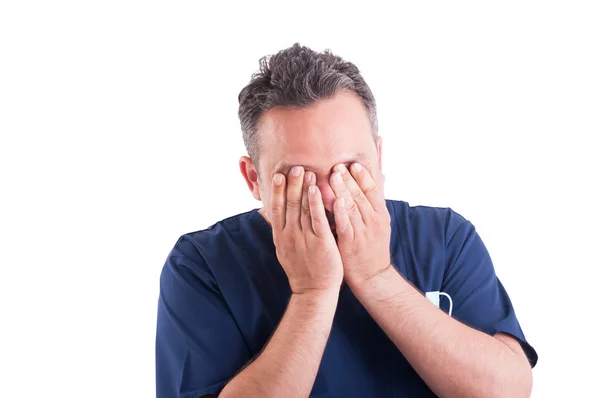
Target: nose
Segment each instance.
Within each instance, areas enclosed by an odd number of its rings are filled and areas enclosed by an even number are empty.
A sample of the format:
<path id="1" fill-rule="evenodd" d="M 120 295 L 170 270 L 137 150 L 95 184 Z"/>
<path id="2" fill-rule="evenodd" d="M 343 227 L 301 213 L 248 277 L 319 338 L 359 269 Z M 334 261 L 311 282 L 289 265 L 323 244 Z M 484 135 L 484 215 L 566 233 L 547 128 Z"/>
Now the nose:
<path id="1" fill-rule="evenodd" d="M 320 180 L 322 181 L 317 180 L 317 185 L 321 193 L 325 209 L 329 212 L 333 214 L 333 209 L 336 198 L 334 193 L 327 179 Z"/>

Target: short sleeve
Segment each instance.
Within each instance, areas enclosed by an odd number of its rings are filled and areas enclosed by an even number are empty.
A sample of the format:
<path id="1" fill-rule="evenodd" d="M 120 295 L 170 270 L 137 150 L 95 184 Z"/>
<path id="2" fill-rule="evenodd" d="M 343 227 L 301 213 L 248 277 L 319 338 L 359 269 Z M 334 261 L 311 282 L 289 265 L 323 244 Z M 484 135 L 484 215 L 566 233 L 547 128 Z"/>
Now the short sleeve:
<path id="1" fill-rule="evenodd" d="M 160 290 L 157 319 L 156 348 L 156 384 L 157 398 L 197 398 L 210 394 L 218 394 L 227 382 L 251 359 L 249 350 L 233 318 L 213 276 L 203 257 L 185 235 L 179 240 L 167 258 L 160 277 Z"/>
<path id="2" fill-rule="evenodd" d="M 510 299 L 501 282 L 497 277 L 489 254 L 483 242 L 472 224 L 456 212 L 449 210 L 446 226 L 446 251 L 445 272 L 442 287 L 442 291 L 450 295 L 453 305 L 452 317 L 476 329 L 491 335 L 500 332 L 508 333 L 518 339 L 529 360 L 531 367 L 535 366 L 538 358 L 537 353 L 527 341 L 520 326 Z"/>

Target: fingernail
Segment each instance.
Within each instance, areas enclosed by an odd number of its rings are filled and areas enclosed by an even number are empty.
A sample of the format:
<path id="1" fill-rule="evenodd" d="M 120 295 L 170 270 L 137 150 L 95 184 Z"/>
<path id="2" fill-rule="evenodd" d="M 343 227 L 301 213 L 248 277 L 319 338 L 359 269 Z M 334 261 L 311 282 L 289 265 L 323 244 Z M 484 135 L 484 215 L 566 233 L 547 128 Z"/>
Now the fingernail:
<path id="1" fill-rule="evenodd" d="M 359 172 L 362 170 L 362 166 L 358 163 L 354 163 L 353 166 L 352 165 L 354 171 L 358 173 Z"/>
<path id="2" fill-rule="evenodd" d="M 300 167 L 298 166 L 294 166 L 292 169 L 292 175 L 296 177 L 298 177 L 300 175 L 301 171 Z"/>
<path id="3" fill-rule="evenodd" d="M 305 181 L 306 183 L 310 183 L 312 179 L 312 173 L 308 172 L 309 173 L 305 173 Z"/>
<path id="4" fill-rule="evenodd" d="M 283 179 L 281 175 L 280 174 L 276 174 L 273 179 L 275 185 L 281 185 L 283 181 Z"/>
<path id="5" fill-rule="evenodd" d="M 314 195 L 316 192 L 316 187 L 315 185 L 311 185 L 308 190 L 310 195 Z"/>
<path id="6" fill-rule="evenodd" d="M 338 165 L 337 170 L 341 175 L 345 174 L 347 170 L 346 169 L 345 165 Z"/>
<path id="7" fill-rule="evenodd" d="M 343 183 L 343 181 L 340 173 L 338 172 L 337 171 L 334 175 L 334 181 L 339 184 Z"/>

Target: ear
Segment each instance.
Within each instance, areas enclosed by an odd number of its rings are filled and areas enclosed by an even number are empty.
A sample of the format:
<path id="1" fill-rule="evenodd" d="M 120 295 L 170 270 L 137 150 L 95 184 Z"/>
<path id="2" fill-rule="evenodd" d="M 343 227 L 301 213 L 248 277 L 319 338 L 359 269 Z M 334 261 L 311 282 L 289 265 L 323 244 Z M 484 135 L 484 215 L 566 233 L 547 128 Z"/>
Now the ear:
<path id="1" fill-rule="evenodd" d="M 376 142 L 377 150 L 378 154 L 379 166 L 382 171 L 382 137 L 380 136 L 378 136 Z"/>
<path id="2" fill-rule="evenodd" d="M 261 200 L 258 178 L 259 177 L 257 169 L 253 163 L 250 157 L 246 156 L 242 156 L 239 161 L 240 170 L 253 196 L 257 200 Z"/>

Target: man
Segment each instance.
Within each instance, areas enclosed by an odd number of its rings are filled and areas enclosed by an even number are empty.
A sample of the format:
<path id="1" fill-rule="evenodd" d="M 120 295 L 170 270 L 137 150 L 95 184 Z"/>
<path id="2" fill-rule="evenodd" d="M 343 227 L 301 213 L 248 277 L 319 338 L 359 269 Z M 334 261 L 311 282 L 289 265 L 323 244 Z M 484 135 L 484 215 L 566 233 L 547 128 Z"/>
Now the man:
<path id="1" fill-rule="evenodd" d="M 169 255 L 161 275 L 156 350 L 157 396 L 193 398 L 206 396 L 233 397 L 529 397 L 537 354 L 525 339 L 506 291 L 498 280 L 486 248 L 471 223 L 448 208 L 410 207 L 407 203 L 383 199 L 382 140 L 378 135 L 375 99 L 356 67 L 327 51 L 319 54 L 297 43 L 271 57 L 261 59 L 261 68 L 239 95 L 239 117 L 248 154 L 240 159 L 240 170 L 252 194 L 265 207 L 228 218 L 203 231 L 182 235 Z"/>

